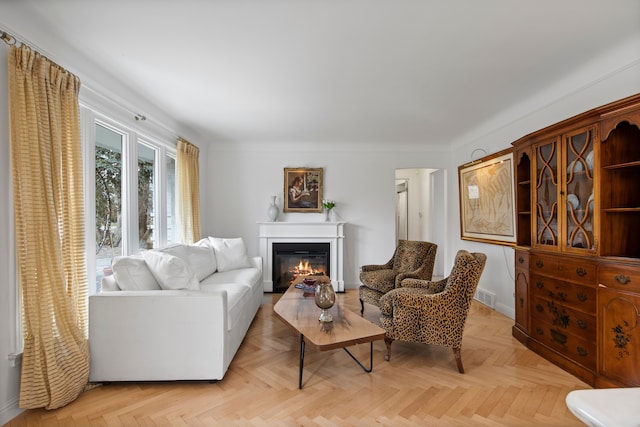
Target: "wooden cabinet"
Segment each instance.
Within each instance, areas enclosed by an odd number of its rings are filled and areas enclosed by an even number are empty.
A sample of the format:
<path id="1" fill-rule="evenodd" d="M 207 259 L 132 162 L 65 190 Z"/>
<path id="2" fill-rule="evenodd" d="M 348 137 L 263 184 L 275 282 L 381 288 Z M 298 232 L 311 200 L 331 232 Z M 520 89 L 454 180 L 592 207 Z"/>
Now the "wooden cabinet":
<path id="1" fill-rule="evenodd" d="M 604 385 L 617 385 L 640 386 L 640 267 L 626 264 L 614 263 L 606 263 L 600 266 L 599 274 L 598 305 L 599 329 L 599 372 L 603 377 Z"/>
<path id="2" fill-rule="evenodd" d="M 570 253 L 595 252 L 595 239 L 594 224 L 596 220 L 594 198 L 594 168 L 595 150 L 597 146 L 597 124 L 569 131 L 564 134 L 554 135 L 534 144 L 534 157 L 535 189 L 532 195 L 535 207 L 534 224 L 535 235 L 532 239 L 533 247 Z"/>
<path id="3" fill-rule="evenodd" d="M 635 96 L 592 110 L 531 134 L 513 143 L 516 162 L 515 175 L 517 226 L 517 238 L 515 272 L 515 320 L 513 335 L 530 348 L 590 384 L 603 387 L 614 386 L 640 386 L 640 240 L 637 236 L 640 229 L 640 94 Z"/>
<path id="4" fill-rule="evenodd" d="M 515 152 L 516 159 L 515 174 L 516 184 L 515 188 L 516 206 L 516 228 L 517 234 L 516 238 L 519 245 L 527 246 L 531 246 L 531 197 L 531 151 L 527 146 L 523 149 Z"/>
<path id="5" fill-rule="evenodd" d="M 530 338 L 552 351 L 548 355 L 558 364 L 587 382 L 593 381 L 597 358 L 596 343 L 596 262 L 589 259 L 538 253 L 531 253 L 530 258 Z"/>
<path id="6" fill-rule="evenodd" d="M 528 248 L 521 249 L 516 247 L 515 256 L 515 296 L 516 316 L 513 334 L 522 341 L 528 332 L 528 328 L 529 316 L 528 312 L 529 302 L 528 294 L 529 286 L 529 252 Z"/>

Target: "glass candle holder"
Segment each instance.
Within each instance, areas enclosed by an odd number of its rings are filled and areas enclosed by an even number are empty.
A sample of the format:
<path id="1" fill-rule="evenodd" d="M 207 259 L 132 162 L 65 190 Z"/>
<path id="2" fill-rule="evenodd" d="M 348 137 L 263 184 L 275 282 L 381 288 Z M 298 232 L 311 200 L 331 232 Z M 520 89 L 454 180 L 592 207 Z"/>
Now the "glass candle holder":
<path id="1" fill-rule="evenodd" d="M 318 307 L 322 309 L 319 319 L 320 322 L 332 322 L 332 316 L 329 312 L 329 309 L 335 304 L 335 300 L 336 296 L 332 285 L 328 282 L 323 282 L 318 284 L 315 293 L 315 302 Z"/>

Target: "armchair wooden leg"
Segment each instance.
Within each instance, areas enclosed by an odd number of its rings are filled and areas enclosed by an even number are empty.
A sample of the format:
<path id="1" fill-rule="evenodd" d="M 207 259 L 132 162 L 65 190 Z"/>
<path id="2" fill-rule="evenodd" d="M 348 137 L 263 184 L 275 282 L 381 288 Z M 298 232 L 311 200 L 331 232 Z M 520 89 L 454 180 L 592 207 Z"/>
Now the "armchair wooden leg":
<path id="1" fill-rule="evenodd" d="M 459 347 L 453 347 L 453 350 L 459 372 L 462 374 L 464 373 L 464 369 L 463 366 L 461 359 L 461 348 Z"/>
<path id="2" fill-rule="evenodd" d="M 360 299 L 361 311 L 361 316 L 363 316 L 364 308 L 364 303 L 362 299 Z"/>
<path id="3" fill-rule="evenodd" d="M 390 360 L 391 350 L 391 345 L 394 340 L 395 339 L 390 338 L 387 336 L 386 335 L 384 340 L 386 345 L 387 350 L 387 354 L 385 356 L 385 360 L 388 361 Z"/>

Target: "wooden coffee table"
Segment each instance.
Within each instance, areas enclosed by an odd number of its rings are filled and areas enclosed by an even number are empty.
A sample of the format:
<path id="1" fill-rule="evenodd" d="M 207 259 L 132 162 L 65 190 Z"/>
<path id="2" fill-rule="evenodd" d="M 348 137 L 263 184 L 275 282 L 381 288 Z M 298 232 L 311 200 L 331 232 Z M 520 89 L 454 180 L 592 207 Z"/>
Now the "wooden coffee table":
<path id="1" fill-rule="evenodd" d="M 274 306 L 274 314 L 300 336 L 299 388 L 302 388 L 305 345 L 309 345 L 319 351 L 324 351 L 341 348 L 346 351 L 357 364 L 367 373 L 371 372 L 373 368 L 373 341 L 385 339 L 385 330 L 365 319 L 359 315 L 343 308 L 342 298 L 337 295 L 336 302 L 330 310 L 334 321 L 327 323 L 323 323 L 318 320 L 321 310 L 316 306 L 313 292 L 308 292 L 295 288 L 295 284 L 301 282 L 303 278 L 299 276 Z M 346 347 L 361 343 L 370 343 L 370 363 L 367 369 Z M 331 281 L 327 276 L 318 276 L 318 281 Z"/>

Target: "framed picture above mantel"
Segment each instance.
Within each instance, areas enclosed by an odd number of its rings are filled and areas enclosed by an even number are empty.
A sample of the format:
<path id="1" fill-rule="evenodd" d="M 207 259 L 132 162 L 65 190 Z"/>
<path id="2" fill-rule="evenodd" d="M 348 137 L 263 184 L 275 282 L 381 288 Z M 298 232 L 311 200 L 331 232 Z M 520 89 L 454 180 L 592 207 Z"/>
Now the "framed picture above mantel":
<path id="1" fill-rule="evenodd" d="M 516 242 L 515 205 L 513 149 L 509 148 L 463 165 L 458 167 L 459 181 L 461 239 L 513 246 Z"/>
<path id="2" fill-rule="evenodd" d="M 323 168 L 284 168 L 284 212 L 322 212 L 323 209 L 322 204 Z"/>

